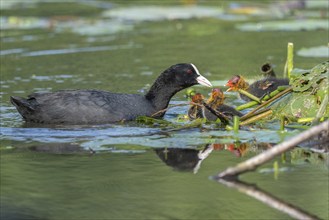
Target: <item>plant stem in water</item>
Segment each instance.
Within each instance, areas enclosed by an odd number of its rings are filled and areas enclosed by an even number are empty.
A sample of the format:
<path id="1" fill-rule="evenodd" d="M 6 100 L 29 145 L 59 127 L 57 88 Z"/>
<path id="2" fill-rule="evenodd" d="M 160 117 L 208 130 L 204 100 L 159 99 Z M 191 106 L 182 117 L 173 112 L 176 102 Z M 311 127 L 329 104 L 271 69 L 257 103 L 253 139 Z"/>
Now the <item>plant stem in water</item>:
<path id="1" fill-rule="evenodd" d="M 239 132 L 239 127 L 240 121 L 238 116 L 234 116 L 233 118 L 234 132 L 237 133 Z"/>
<path id="2" fill-rule="evenodd" d="M 244 90 L 240 89 L 238 91 L 239 93 L 244 95 L 255 101 L 259 103 L 261 103 L 261 100 L 257 97 L 250 93 Z"/>

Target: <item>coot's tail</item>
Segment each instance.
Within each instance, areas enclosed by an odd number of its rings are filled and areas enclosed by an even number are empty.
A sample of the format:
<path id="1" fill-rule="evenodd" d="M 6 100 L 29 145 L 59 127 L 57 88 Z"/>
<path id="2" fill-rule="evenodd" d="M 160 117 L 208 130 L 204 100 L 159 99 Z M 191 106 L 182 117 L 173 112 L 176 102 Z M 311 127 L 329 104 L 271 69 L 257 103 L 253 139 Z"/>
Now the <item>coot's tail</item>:
<path id="1" fill-rule="evenodd" d="M 35 106 L 33 105 L 34 103 L 29 100 L 19 97 L 15 96 L 11 96 L 10 99 L 11 103 L 15 106 L 18 111 L 23 117 L 24 118 L 28 117 L 28 115 L 32 114 L 35 110 Z"/>

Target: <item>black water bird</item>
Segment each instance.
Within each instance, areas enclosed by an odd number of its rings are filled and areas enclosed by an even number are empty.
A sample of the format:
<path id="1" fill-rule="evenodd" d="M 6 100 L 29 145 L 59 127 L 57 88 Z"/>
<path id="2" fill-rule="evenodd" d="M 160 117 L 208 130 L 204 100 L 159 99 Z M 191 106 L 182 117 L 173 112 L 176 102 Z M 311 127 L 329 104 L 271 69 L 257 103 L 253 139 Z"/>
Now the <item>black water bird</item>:
<path id="1" fill-rule="evenodd" d="M 63 90 L 55 92 L 39 93 L 30 94 L 27 99 L 19 97 L 11 97 L 11 103 L 16 107 L 18 111 L 27 122 L 50 124 L 102 124 L 123 121 L 133 120 L 140 116 L 152 116 L 159 111 L 161 112 L 153 117 L 162 118 L 166 111 L 160 111 L 167 108 L 170 100 L 177 92 L 194 85 L 199 84 L 210 87 L 213 85 L 204 77 L 199 72 L 195 65 L 188 63 L 180 63 L 172 66 L 165 70 L 156 80 L 146 95 L 114 93 L 108 91 L 92 90 Z"/>

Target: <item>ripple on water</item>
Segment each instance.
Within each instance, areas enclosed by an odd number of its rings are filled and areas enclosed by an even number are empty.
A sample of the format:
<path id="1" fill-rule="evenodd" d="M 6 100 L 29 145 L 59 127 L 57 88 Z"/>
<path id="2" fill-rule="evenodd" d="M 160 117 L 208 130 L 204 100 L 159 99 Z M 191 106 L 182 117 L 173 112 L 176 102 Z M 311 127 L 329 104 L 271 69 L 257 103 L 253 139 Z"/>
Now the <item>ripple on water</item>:
<path id="1" fill-rule="evenodd" d="M 79 142 L 86 149 L 90 148 L 95 149 L 101 149 L 102 147 L 120 145 L 136 145 L 148 147 L 172 147 L 187 148 L 185 147 L 211 143 L 208 141 L 221 143 L 234 142 L 238 137 L 240 141 L 245 141 L 256 140 L 261 142 L 276 143 L 281 141 L 282 137 L 275 131 L 240 131 L 238 135 L 233 132 L 216 129 L 201 133 L 199 128 L 195 128 L 172 132 L 167 132 L 158 128 L 146 127 L 137 127 L 132 124 L 128 123 L 124 125 L 112 125 L 87 127 L 75 126 L 59 126 L 51 128 L 47 127 L 29 127 L 23 128 L 1 127 L 1 137 L 5 140 L 29 142 L 34 141 L 44 143 L 52 143 Z M 7 113 L 6 117 L 18 117 L 12 113 Z"/>
<path id="2" fill-rule="evenodd" d="M 57 55 L 63 54 L 82 53 L 88 52 L 105 51 L 118 50 L 125 49 L 140 48 L 141 46 L 142 45 L 126 44 L 125 45 L 121 45 L 101 46 L 90 47 L 78 48 L 66 48 L 62 49 L 46 50 L 35 51 L 25 52 L 21 55 L 24 56 L 31 57 L 38 56 Z"/>

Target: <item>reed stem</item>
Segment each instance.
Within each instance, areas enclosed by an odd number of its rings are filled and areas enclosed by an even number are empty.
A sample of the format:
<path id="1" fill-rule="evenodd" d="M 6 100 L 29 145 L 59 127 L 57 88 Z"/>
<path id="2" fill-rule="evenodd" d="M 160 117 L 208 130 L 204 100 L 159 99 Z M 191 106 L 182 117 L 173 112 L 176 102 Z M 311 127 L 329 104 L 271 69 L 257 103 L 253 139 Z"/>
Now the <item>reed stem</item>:
<path id="1" fill-rule="evenodd" d="M 233 129 L 235 133 L 238 133 L 239 131 L 240 120 L 238 119 L 241 119 L 237 116 L 234 116 L 233 119 Z"/>
<path id="2" fill-rule="evenodd" d="M 275 95 L 275 96 L 268 100 L 264 102 L 260 105 L 254 109 L 252 111 L 241 117 L 241 120 L 245 120 L 253 116 L 255 112 L 272 102 L 276 100 L 286 94 L 292 91 L 292 87 L 290 87 L 285 90 Z"/>
<path id="3" fill-rule="evenodd" d="M 257 97 L 250 93 L 244 90 L 240 89 L 238 91 L 239 93 L 244 95 L 257 102 L 257 103 L 261 103 L 261 100 Z"/>
<path id="4" fill-rule="evenodd" d="M 290 79 L 290 75 L 293 68 L 293 53 L 294 49 L 293 47 L 293 43 L 289 42 L 287 48 L 287 59 L 285 67 L 285 72 L 284 76 Z"/>
<path id="5" fill-rule="evenodd" d="M 262 100 L 266 101 L 273 97 L 282 91 L 283 91 L 288 88 L 290 87 L 284 86 L 279 86 L 279 87 L 268 95 L 265 96 Z M 236 107 L 236 110 L 240 111 L 245 109 L 250 108 L 254 106 L 259 104 L 259 103 L 255 101 L 252 101 L 247 103 Z"/>

